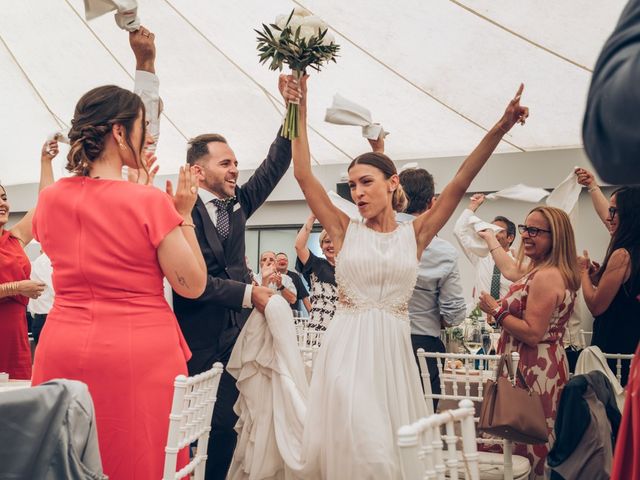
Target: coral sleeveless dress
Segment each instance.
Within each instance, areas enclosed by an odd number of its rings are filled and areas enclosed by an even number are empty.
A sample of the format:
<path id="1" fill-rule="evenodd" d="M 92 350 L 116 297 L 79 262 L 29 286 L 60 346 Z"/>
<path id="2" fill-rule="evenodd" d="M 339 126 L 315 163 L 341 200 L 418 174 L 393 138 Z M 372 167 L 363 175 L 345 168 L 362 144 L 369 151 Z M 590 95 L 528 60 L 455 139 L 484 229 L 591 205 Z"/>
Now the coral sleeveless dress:
<path id="1" fill-rule="evenodd" d="M 88 385 L 95 406 L 97 431 L 104 472 L 111 480 L 162 478 L 174 377 L 179 374 L 187 375 L 186 361 L 191 356 L 173 313 L 163 296 L 163 275 L 157 259 L 157 247 L 169 232 L 181 223 L 182 219 L 165 193 L 155 188 L 122 181 L 73 177 L 62 179 L 41 192 L 33 222 L 33 232 L 52 261 L 55 301 L 42 332 L 34 362 L 33 383 L 38 384 L 57 377 L 79 380 Z"/>

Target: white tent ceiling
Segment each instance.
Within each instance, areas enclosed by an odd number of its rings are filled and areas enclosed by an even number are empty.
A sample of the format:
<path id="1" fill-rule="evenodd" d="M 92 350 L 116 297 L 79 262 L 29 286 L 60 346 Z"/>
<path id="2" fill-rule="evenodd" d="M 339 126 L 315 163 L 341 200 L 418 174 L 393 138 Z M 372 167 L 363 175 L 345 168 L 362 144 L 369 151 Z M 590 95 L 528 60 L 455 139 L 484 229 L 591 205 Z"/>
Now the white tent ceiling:
<path id="1" fill-rule="evenodd" d="M 391 134 L 386 151 L 396 160 L 441 157 L 468 153 L 497 118 L 521 81 L 526 85 L 523 102 L 531 107 L 531 118 L 525 128 L 516 128 L 498 148 L 499 153 L 576 147 L 581 145 L 580 127 L 592 67 L 625 2 L 620 0 L 401 0 L 391 2 L 356 0 L 241 0 L 231 1 L 195 0 L 141 0 L 139 11 L 143 24 L 156 33 L 157 67 L 165 109 L 158 152 L 162 173 L 173 173 L 184 160 L 186 138 L 205 132 L 223 133 L 234 148 L 242 169 L 253 169 L 263 158 L 284 111 L 276 86 L 276 74 L 258 63 L 254 29 L 299 5 L 328 21 L 341 47 L 340 59 L 310 80 L 311 153 L 317 164 L 343 163 L 367 149 L 358 129 L 324 123 L 324 113 L 336 92 L 368 108 Z M 0 21 L 0 179 L 7 185 L 37 182 L 39 148 L 47 135 L 68 125 L 77 98 L 94 86 L 111 83 L 131 88 L 134 62 L 126 33 L 118 29 L 110 14 L 86 24 L 82 0 L 3 0 Z M 61 175 L 63 160 L 56 160 L 56 174 Z"/>

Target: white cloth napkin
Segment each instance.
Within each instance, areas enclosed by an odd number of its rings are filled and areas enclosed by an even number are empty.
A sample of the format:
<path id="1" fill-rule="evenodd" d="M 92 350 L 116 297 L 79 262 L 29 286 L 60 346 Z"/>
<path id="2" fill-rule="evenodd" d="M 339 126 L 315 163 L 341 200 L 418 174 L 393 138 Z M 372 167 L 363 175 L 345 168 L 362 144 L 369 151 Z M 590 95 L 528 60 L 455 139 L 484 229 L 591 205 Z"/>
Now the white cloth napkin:
<path id="1" fill-rule="evenodd" d="M 456 237 L 465 249 L 479 257 L 485 257 L 490 254 L 489 248 L 485 240 L 476 233 L 485 230 L 491 230 L 495 232 L 503 230 L 503 228 L 485 221 L 474 215 L 470 215 L 467 220 L 456 233 Z"/>
<path id="2" fill-rule="evenodd" d="M 373 140 L 378 139 L 382 134 L 383 138 L 389 133 L 384 130 L 380 124 L 373 123 L 371 114 L 369 110 L 355 103 L 350 101 L 338 94 L 334 94 L 332 106 L 326 110 L 325 119 L 326 122 L 340 125 L 345 125 L 358 126 L 362 127 L 362 133 L 363 137 Z"/>
<path id="3" fill-rule="evenodd" d="M 116 10 L 115 19 L 117 25 L 122 29 L 130 32 L 138 30 L 140 26 L 140 20 L 137 14 L 137 0 L 84 0 L 85 12 L 85 16 L 86 20 L 91 20 L 110 12 Z"/>
<path id="4" fill-rule="evenodd" d="M 572 222 L 573 223 L 577 215 L 578 201 L 582 187 L 578 182 L 573 169 L 570 174 L 553 190 L 546 200 L 546 205 L 562 209 L 568 214 Z"/>
<path id="5" fill-rule="evenodd" d="M 540 202 L 545 197 L 549 195 L 549 192 L 544 189 L 536 187 L 532 187 L 522 184 L 518 184 L 506 188 L 492 194 L 488 195 L 484 198 L 492 200 L 499 198 L 502 198 L 519 201 L 534 203 Z"/>
<path id="6" fill-rule="evenodd" d="M 334 191 L 329 191 L 328 194 L 329 197 L 334 206 L 335 206 L 348 216 L 349 218 L 357 220 L 361 220 L 361 215 L 360 215 L 356 205 L 349 201 L 343 198 Z"/>
<path id="7" fill-rule="evenodd" d="M 47 137 L 47 140 L 50 141 L 55 140 L 62 143 L 69 144 L 70 144 L 70 141 L 68 137 L 65 133 L 58 131 L 54 132 Z"/>

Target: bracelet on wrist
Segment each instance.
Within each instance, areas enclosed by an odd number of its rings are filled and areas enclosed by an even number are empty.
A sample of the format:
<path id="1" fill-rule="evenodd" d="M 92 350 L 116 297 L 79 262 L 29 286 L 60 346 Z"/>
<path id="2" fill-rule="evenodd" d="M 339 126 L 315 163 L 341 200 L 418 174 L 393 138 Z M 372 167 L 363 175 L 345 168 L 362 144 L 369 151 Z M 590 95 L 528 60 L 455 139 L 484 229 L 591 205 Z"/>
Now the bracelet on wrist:
<path id="1" fill-rule="evenodd" d="M 502 247 L 499 245 L 489 250 L 490 255 L 492 253 L 494 253 L 492 252 L 498 249 Z"/>
<path id="2" fill-rule="evenodd" d="M 191 227 L 195 229 L 195 225 L 194 223 L 186 222 L 183 221 L 180 225 L 180 227 Z"/>
<path id="3" fill-rule="evenodd" d="M 599 187 L 597 184 L 593 186 L 588 188 L 588 192 L 590 193 L 595 191 L 599 189 Z"/>
<path id="4" fill-rule="evenodd" d="M 507 315 L 509 315 L 509 311 L 508 310 L 501 307 L 497 307 L 493 312 L 493 316 L 495 320 L 497 325 L 502 326 L 502 322 Z"/>

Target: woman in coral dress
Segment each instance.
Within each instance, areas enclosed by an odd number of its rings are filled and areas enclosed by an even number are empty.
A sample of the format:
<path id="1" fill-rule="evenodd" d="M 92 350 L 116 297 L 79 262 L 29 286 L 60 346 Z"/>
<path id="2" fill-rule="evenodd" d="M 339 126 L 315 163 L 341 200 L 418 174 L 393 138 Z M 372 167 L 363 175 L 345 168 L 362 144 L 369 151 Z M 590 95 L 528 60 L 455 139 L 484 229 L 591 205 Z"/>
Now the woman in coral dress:
<path id="1" fill-rule="evenodd" d="M 503 328 L 498 345 L 498 353 L 506 353 L 516 351 L 520 354 L 519 366 L 529 386 L 540 395 L 548 427 L 549 443 L 534 445 L 515 444 L 514 453 L 528 457 L 532 466 L 529 479 L 536 480 L 545 478 L 545 461 L 553 440 L 553 430 L 560 394 L 569 377 L 568 363 L 562 341 L 568 320 L 573 311 L 576 293 L 580 285 L 574 235 L 569 218 L 564 211 L 551 207 L 537 207 L 530 212 L 525 221 L 525 225 L 518 225 L 522 240 L 517 264 L 502 250 L 493 232 L 486 231 L 480 233 L 486 240 L 498 267 L 506 278 L 516 281 L 510 288 L 506 296 L 498 302 L 486 292 L 481 293 L 479 306 L 485 312 L 493 316 Z"/>
<path id="2" fill-rule="evenodd" d="M 181 169 L 176 196 L 171 196 L 151 186 L 122 181 L 122 165 L 138 169 L 145 139 L 144 106 L 137 95 L 115 86 L 105 86 L 90 91 L 78 101 L 69 137 L 72 142 L 67 167 L 75 176 L 62 179 L 41 193 L 33 222 L 33 231 L 52 261 L 55 301 L 42 332 L 34 363 L 33 384 L 60 377 L 83 381 L 88 385 L 95 406 L 97 431 L 104 472 L 111 480 L 162 478 L 174 377 L 179 374 L 187 374 L 186 362 L 190 354 L 175 318 L 163 295 L 163 275 L 181 295 L 193 298 L 202 294 L 206 280 L 206 271 L 189 215 L 197 194 L 197 181 L 188 169 Z"/>
<path id="3" fill-rule="evenodd" d="M 30 211 L 10 229 L 4 229 L 9 219 L 10 205 L 7 193 L 4 187 L 0 184 L 0 372 L 7 372 L 12 379 L 31 379 L 31 354 L 27 331 L 26 306 L 30 298 L 36 298 L 42 294 L 45 284 L 30 280 L 31 264 L 23 249 L 32 239 L 31 224 L 34 210 Z M 57 142 L 53 140 L 45 143 L 41 153 L 41 167 L 40 190 L 54 181 L 51 162 L 58 152 Z"/>

